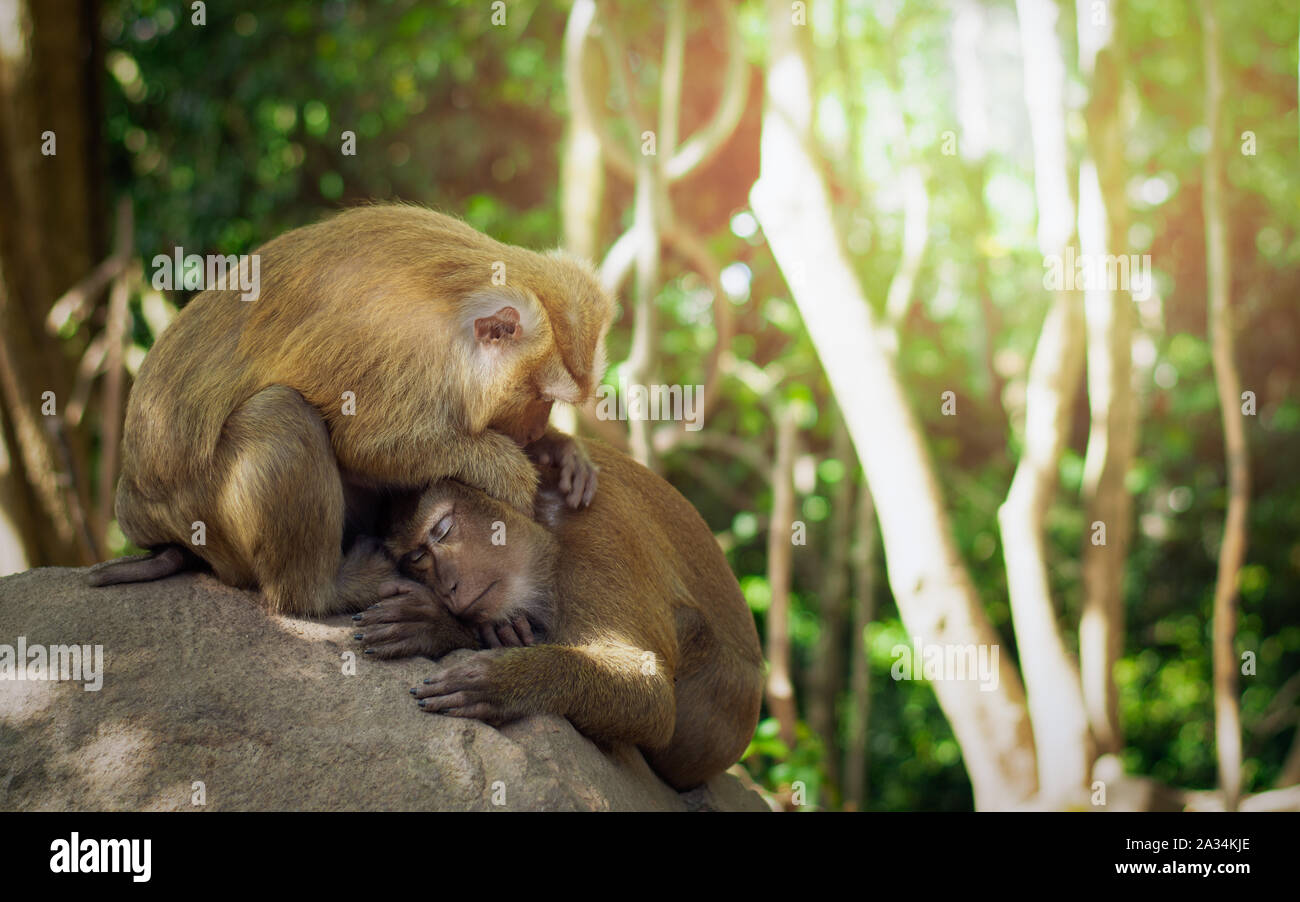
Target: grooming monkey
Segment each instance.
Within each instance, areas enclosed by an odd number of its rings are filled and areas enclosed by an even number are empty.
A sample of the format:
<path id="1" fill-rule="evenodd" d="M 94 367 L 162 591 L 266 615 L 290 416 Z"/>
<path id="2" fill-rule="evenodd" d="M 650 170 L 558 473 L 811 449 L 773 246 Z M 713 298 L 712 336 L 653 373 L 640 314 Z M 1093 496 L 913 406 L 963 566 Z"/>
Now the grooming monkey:
<path id="1" fill-rule="evenodd" d="M 502 244 L 449 217 L 414 206 L 378 205 L 352 209 L 319 223 L 290 231 L 260 248 L 261 296 L 242 302 L 237 290 L 204 290 L 185 307 L 146 357 L 128 402 L 115 513 L 125 534 L 154 558 L 106 564 L 90 576 L 98 585 L 166 576 L 201 557 L 226 584 L 260 589 L 271 612 L 316 615 L 364 607 L 396 573 L 377 541 L 363 537 L 377 498 L 390 489 L 416 489 L 451 476 L 521 511 L 532 512 L 538 474 L 525 452 L 565 460 L 569 504 L 590 502 L 596 472 L 574 438 L 545 430 L 553 401 L 580 403 L 590 397 L 604 367 L 602 344 L 614 309 L 589 268 L 561 255 L 544 255 Z"/>
<path id="2" fill-rule="evenodd" d="M 393 505 L 386 545 L 410 580 L 406 589 L 355 616 L 368 652 L 380 657 L 440 656 L 456 648 L 490 647 L 446 664 L 414 692 L 423 710 L 499 723 L 536 712 L 562 715 L 595 741 L 640 745 L 652 767 L 679 791 L 697 785 L 735 762 L 752 737 L 759 715 L 763 683 L 763 660 L 753 619 L 715 538 L 694 508 L 667 482 L 604 443 L 590 442 L 587 449 L 605 477 L 588 510 L 566 509 L 553 470 L 546 469 L 533 520 L 476 490 L 447 479 Z"/>

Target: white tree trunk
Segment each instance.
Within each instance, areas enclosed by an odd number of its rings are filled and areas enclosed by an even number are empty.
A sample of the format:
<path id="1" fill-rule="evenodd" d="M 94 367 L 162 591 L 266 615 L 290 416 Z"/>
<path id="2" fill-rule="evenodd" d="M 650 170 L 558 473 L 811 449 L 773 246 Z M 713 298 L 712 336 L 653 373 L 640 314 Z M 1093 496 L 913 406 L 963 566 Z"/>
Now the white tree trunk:
<path id="1" fill-rule="evenodd" d="M 999 514 L 1012 615 L 1033 728 L 1042 801 L 1051 806 L 1065 801 L 1085 786 L 1092 760 L 1091 743 L 1077 669 L 1063 641 L 1055 616 L 1048 579 L 1044 531 L 1045 517 L 1055 489 L 1058 462 L 1068 434 L 1070 413 L 1081 375 L 1083 355 L 1083 315 L 1079 292 L 1060 288 L 1055 293 L 1030 365 L 1027 390 L 1024 451 Z M 1075 232 L 1065 134 L 1065 62 L 1056 28 L 1058 8 L 1052 0 L 1018 0 L 1026 98 L 1034 148 L 1039 244 L 1044 255 L 1065 255 Z"/>
<path id="2" fill-rule="evenodd" d="M 834 226 L 828 191 L 809 147 L 812 100 L 807 53 L 787 2 L 768 0 L 770 42 L 761 146 L 761 175 L 751 194 L 752 205 L 792 292 L 842 410 L 876 502 L 892 590 L 906 628 L 914 638 L 928 644 L 994 646 L 1000 641 L 987 619 L 954 544 L 927 451 L 861 287 Z M 988 690 L 975 679 L 935 681 L 934 689 L 960 743 L 979 809 L 1014 807 L 1033 795 L 1036 783 L 1032 741 L 1021 684 L 1006 654 L 1000 654 L 997 687 Z"/>
<path id="3" fill-rule="evenodd" d="M 1082 486 L 1089 527 L 1082 548 L 1084 603 L 1079 629 L 1080 664 L 1087 716 L 1100 753 L 1119 753 L 1123 744 L 1118 719 L 1118 694 L 1113 672 L 1122 648 L 1124 622 L 1122 587 L 1132 525 L 1132 503 L 1124 481 L 1136 449 L 1136 398 L 1132 381 L 1132 301 L 1126 284 L 1111 292 L 1105 284 L 1085 290 L 1085 313 L 1087 324 L 1087 375 L 1091 419 Z M 1098 23 L 1088 2 L 1079 2 L 1077 18 L 1081 72 L 1090 82 L 1091 95 L 1086 111 L 1089 154 L 1079 173 L 1080 208 L 1078 222 L 1081 252 L 1095 261 L 1123 252 L 1127 241 L 1123 149 L 1120 116 L 1123 61 L 1117 49 L 1116 26 L 1120 11 L 1112 7 Z M 1106 543 L 1094 542 L 1092 524 L 1104 524 Z"/>

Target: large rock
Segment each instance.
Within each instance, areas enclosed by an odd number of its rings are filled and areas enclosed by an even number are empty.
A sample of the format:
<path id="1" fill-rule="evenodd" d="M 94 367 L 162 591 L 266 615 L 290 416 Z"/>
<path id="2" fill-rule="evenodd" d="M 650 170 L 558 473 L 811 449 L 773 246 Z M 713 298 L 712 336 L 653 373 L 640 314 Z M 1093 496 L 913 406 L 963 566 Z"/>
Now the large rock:
<path id="1" fill-rule="evenodd" d="M 379 662 L 357 653 L 348 616 L 319 621 L 267 615 L 251 595 L 222 585 L 208 575 L 189 574 L 150 584 L 89 588 L 84 570 L 40 569 L 0 579 L 0 645 L 102 645 L 103 685 L 97 692 L 68 681 L 0 681 L 0 810 L 193 810 L 196 780 L 202 782 L 208 810 L 765 810 L 761 798 L 727 774 L 688 794 L 678 794 L 656 777 L 633 747 L 602 752 L 561 717 L 532 717 L 497 729 L 475 721 L 423 714 L 407 691 L 433 670 L 427 659 Z"/>

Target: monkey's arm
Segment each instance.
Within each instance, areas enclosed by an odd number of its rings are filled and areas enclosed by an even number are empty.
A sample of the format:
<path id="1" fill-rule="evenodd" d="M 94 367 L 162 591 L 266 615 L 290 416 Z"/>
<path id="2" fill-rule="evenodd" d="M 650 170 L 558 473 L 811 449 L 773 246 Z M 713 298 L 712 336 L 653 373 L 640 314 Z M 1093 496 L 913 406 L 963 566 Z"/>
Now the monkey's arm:
<path id="1" fill-rule="evenodd" d="M 662 656 L 629 644 L 608 641 L 580 646 L 547 644 L 521 648 L 494 649 L 463 655 L 412 690 L 424 711 L 500 723 L 530 714 L 547 713 L 566 716 L 581 733 L 606 742 L 626 742 L 649 748 L 665 747 L 672 738 L 675 716 L 673 676 Z"/>
<path id="2" fill-rule="evenodd" d="M 554 467 L 558 472 L 558 487 L 568 506 L 575 509 L 581 506 L 589 506 L 597 488 L 597 475 L 600 469 L 591 459 L 580 439 L 549 427 L 545 434 L 527 447 L 527 453 L 542 468 Z"/>
<path id="3" fill-rule="evenodd" d="M 359 630 L 353 638 L 364 643 L 364 653 L 385 659 L 420 656 L 438 658 L 456 649 L 476 649 L 480 647 L 477 634 L 474 629 L 454 617 L 425 585 L 402 577 L 384 584 L 379 588 L 380 602 L 353 616 Z"/>
<path id="4" fill-rule="evenodd" d="M 522 449 L 507 435 L 491 430 L 472 435 L 445 430 L 437 434 L 412 438 L 402 436 L 400 445 L 377 438 L 355 438 L 335 444 L 339 463 L 351 474 L 377 485 L 406 488 L 418 488 L 444 478 L 452 478 L 479 489 L 531 518 L 538 479 L 537 471 Z"/>

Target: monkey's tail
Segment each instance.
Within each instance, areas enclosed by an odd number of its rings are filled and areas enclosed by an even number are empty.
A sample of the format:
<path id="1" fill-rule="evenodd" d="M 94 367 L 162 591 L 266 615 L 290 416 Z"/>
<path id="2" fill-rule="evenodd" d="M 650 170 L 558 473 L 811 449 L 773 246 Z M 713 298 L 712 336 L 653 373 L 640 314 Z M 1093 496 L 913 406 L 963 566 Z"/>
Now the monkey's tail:
<path id="1" fill-rule="evenodd" d="M 149 581 L 161 579 L 175 574 L 186 568 L 185 555 L 179 547 L 168 546 L 146 556 L 124 558 L 96 565 L 89 574 L 89 585 L 97 587 L 117 584 Z"/>

